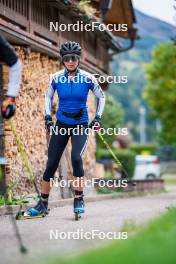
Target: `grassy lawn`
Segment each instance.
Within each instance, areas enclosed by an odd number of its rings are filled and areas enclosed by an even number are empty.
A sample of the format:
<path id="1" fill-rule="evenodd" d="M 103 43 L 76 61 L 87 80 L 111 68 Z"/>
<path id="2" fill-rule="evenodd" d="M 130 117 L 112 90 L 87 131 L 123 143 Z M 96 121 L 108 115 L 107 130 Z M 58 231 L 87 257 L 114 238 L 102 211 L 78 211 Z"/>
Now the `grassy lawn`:
<path id="1" fill-rule="evenodd" d="M 127 240 L 118 240 L 114 241 L 108 245 L 87 253 L 85 253 L 79 256 L 62 259 L 54 259 L 44 263 L 51 264 L 58 264 L 56 263 L 65 264 L 100 264 L 98 263 L 107 264 L 151 264 L 176 264 L 176 247 L 175 249 L 176 241 L 176 208 L 170 208 L 167 213 L 152 221 L 148 225 L 137 231 L 135 235 L 131 235 Z"/>
<path id="2" fill-rule="evenodd" d="M 176 174 L 164 174 L 164 176 L 163 174 L 161 178 L 165 180 L 165 185 L 170 186 L 176 186 Z"/>
<path id="3" fill-rule="evenodd" d="M 176 174 L 163 174 L 161 178 L 167 181 L 168 180 L 176 181 Z"/>

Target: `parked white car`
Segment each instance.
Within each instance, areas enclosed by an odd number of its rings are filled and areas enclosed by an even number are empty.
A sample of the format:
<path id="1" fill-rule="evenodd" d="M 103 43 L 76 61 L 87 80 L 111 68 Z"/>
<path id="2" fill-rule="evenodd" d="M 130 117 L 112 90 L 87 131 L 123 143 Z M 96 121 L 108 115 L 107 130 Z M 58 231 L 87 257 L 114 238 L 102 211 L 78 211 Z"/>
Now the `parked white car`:
<path id="1" fill-rule="evenodd" d="M 139 180 L 146 179 L 156 179 L 160 177 L 160 173 L 161 171 L 160 166 L 160 162 L 157 156 L 153 155 L 137 155 L 136 158 L 136 162 L 134 175 L 133 179 Z"/>

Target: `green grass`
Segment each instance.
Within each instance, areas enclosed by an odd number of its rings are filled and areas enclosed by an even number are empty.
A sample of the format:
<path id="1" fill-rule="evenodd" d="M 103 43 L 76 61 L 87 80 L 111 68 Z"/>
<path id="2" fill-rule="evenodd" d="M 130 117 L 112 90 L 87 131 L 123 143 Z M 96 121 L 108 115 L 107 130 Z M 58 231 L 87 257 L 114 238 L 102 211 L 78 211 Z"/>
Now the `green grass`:
<path id="1" fill-rule="evenodd" d="M 25 203 L 25 199 L 22 197 L 18 198 L 12 197 L 7 196 L 9 197 L 5 198 L 5 196 L 0 195 L 0 208 L 1 206 L 10 205 L 21 205 Z"/>
<path id="2" fill-rule="evenodd" d="M 176 174 L 164 174 L 164 176 L 163 174 L 161 178 L 164 179 L 165 183 L 164 181 L 165 186 L 176 186 Z"/>
<path id="3" fill-rule="evenodd" d="M 75 257 L 71 257 L 63 259 L 53 259 L 44 263 L 51 264 L 95 264 L 103 263 L 112 264 L 153 264 L 176 264 L 176 251 L 175 247 L 176 243 L 176 208 L 170 208 L 166 214 L 154 220 L 146 226 L 138 230 L 135 235 L 130 236 L 127 240 L 117 240 L 111 243 L 107 246 L 102 247 L 96 250 L 91 251 Z"/>
<path id="4" fill-rule="evenodd" d="M 108 194 L 120 192 L 123 192 L 123 188 L 122 187 L 114 188 L 110 189 L 112 188 L 102 187 L 97 187 L 96 190 L 97 194 Z"/>
<path id="5" fill-rule="evenodd" d="M 165 186 L 176 186 L 176 181 L 165 181 Z"/>
<path id="6" fill-rule="evenodd" d="M 165 180 L 165 181 L 169 180 L 167 181 L 176 181 L 176 174 L 163 174 L 161 178 Z"/>

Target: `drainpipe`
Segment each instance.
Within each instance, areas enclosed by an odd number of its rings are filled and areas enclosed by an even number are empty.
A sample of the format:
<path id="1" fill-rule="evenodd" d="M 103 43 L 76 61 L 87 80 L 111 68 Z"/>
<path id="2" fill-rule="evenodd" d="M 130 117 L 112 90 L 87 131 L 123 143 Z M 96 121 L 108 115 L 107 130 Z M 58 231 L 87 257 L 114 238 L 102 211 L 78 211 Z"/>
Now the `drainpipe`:
<path id="1" fill-rule="evenodd" d="M 112 0 L 100 0 L 100 5 L 101 15 L 101 19 L 103 23 L 105 23 L 107 16 L 107 12 L 108 14 L 109 9 L 111 9 L 112 5 Z"/>
<path id="2" fill-rule="evenodd" d="M 130 42 L 128 46 L 126 47 L 122 47 L 118 42 L 118 51 L 114 51 L 114 52 L 110 54 L 111 59 L 112 57 L 112 56 L 118 53 L 124 52 L 129 50 L 134 47 L 135 39 L 130 36 L 129 35 L 130 41 Z"/>
<path id="3" fill-rule="evenodd" d="M 112 57 L 114 55 L 118 53 L 124 52 L 132 48 L 133 48 L 135 40 L 134 41 L 134 37 L 133 35 L 134 31 L 133 30 L 135 29 L 131 29 L 130 31 L 129 29 L 129 36 L 130 42 L 128 46 L 126 47 L 119 46 L 121 45 L 114 39 L 114 43 L 117 48 L 118 51 L 113 52 L 110 56 Z M 101 19 L 102 22 L 105 23 L 107 19 L 107 14 L 110 9 L 111 9 L 112 5 L 112 0 L 100 0 Z"/>

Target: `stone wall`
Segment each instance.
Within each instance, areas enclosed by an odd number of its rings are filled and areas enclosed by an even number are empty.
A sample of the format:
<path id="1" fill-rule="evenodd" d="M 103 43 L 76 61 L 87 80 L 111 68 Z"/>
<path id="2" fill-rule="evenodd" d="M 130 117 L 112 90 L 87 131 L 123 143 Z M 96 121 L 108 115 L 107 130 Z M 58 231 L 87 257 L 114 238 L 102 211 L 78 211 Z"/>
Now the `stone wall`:
<path id="1" fill-rule="evenodd" d="M 21 139 L 35 176 L 37 177 L 37 182 L 39 187 L 46 164 L 47 158 L 47 144 L 44 123 L 44 95 L 47 88 L 50 73 L 54 73 L 60 69 L 60 64 L 57 59 L 52 59 L 47 56 L 40 53 L 32 51 L 27 54 L 25 49 L 18 47 L 16 49 L 23 64 L 23 72 L 21 89 L 20 91 L 20 95 L 17 100 L 17 111 L 13 121 L 16 127 L 18 135 Z M 23 164 L 22 159 L 8 123 L 8 121 L 5 121 L 5 140 L 7 164 L 6 167 L 6 180 L 8 184 L 12 180 L 17 181 L 16 193 L 23 194 L 34 192 L 34 189 L 29 180 L 29 176 Z M 86 154 L 84 156 L 85 174 L 88 178 L 94 177 L 95 165 L 95 138 L 90 136 Z M 90 93 L 88 101 L 89 113 L 90 117 L 93 117 L 94 111 L 94 97 Z M 4 83 L 4 89 L 6 89 L 8 78 L 8 68 L 4 66 L 4 71 L 3 75 Z M 55 96 L 54 103 L 55 109 L 57 104 L 57 96 Z M 68 160 L 71 160 L 69 155 Z"/>

